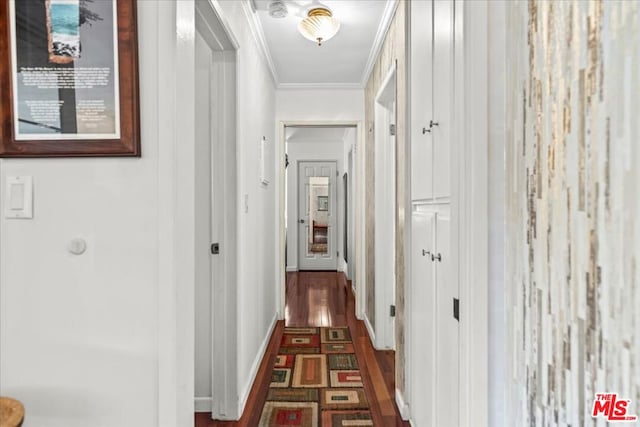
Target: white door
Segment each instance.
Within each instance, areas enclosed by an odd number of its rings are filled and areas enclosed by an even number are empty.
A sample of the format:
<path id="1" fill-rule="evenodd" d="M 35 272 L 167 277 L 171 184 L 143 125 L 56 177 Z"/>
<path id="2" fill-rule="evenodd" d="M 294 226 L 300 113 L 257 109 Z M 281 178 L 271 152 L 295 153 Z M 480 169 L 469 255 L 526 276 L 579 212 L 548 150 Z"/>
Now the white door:
<path id="1" fill-rule="evenodd" d="M 209 2 L 196 2 L 195 67 L 195 139 L 196 153 L 194 173 L 195 177 L 196 257 L 194 261 L 196 273 L 195 317 L 195 404 L 197 412 L 210 412 L 213 419 L 237 419 L 237 412 L 237 382 L 235 376 L 237 357 L 234 345 L 230 341 L 235 333 L 236 290 L 232 285 L 236 280 L 235 260 L 237 251 L 236 246 L 237 191 L 236 176 L 236 67 L 235 48 Z"/>
<path id="2" fill-rule="evenodd" d="M 195 165 L 195 207 L 196 247 L 194 263 L 195 267 L 195 308 L 196 312 L 195 327 L 195 395 L 198 406 L 195 410 L 208 412 L 213 409 L 209 402 L 206 407 L 200 407 L 200 402 L 206 402 L 212 395 L 212 368 L 211 364 L 213 343 L 211 322 L 212 308 L 212 295 L 215 284 L 219 283 L 220 257 L 211 255 L 210 246 L 213 241 L 219 242 L 217 190 L 211 183 L 219 182 L 213 176 L 219 169 L 210 161 L 217 158 L 214 154 L 219 148 L 213 133 L 212 123 L 216 116 L 214 111 L 215 97 L 214 52 L 204 39 L 200 32 L 196 32 L 195 43 L 195 83 L 198 89 L 195 93 L 196 108 L 195 113 L 195 148 L 196 152 Z"/>
<path id="3" fill-rule="evenodd" d="M 433 59 L 432 55 L 433 47 L 433 4 L 429 1 L 416 1 L 410 3 L 411 11 L 411 89 L 410 93 L 411 101 L 411 200 L 427 200 L 433 198 L 433 138 L 430 123 L 433 118 L 432 108 L 433 100 L 433 78 Z"/>
<path id="4" fill-rule="evenodd" d="M 298 163 L 298 208 L 299 216 L 298 221 L 299 229 L 298 234 L 299 270 L 337 270 L 337 247 L 336 162 L 311 162 L 303 161 Z"/>
<path id="5" fill-rule="evenodd" d="M 451 269 L 450 232 L 450 216 L 438 213 L 436 217 L 436 252 L 434 256 L 436 272 L 436 329 L 437 333 L 436 344 L 436 362 L 437 366 L 436 375 L 436 421 L 434 425 L 441 427 L 457 427 L 459 423 L 459 322 L 454 316 L 454 301 L 459 298 L 457 281 Z"/>
<path id="6" fill-rule="evenodd" d="M 436 314 L 435 305 L 436 297 L 435 274 L 435 264 L 431 257 L 435 250 L 435 214 L 428 212 L 413 212 L 412 219 L 411 279 L 410 298 L 409 302 L 411 315 L 410 324 L 409 350 L 411 363 L 411 370 L 408 380 L 410 389 L 411 405 L 411 417 L 413 425 L 419 427 L 435 426 L 434 391 L 436 372 L 434 343 L 436 342 Z"/>
<path id="7" fill-rule="evenodd" d="M 454 74 L 454 0 L 435 0 L 433 4 L 433 124 L 431 128 L 431 135 L 433 139 L 433 196 L 437 199 L 445 199 L 450 197 L 450 148 L 453 135 L 452 128 L 452 106 L 453 94 L 452 85 Z"/>
<path id="8" fill-rule="evenodd" d="M 375 274 L 375 317 L 373 326 L 375 334 L 375 348 L 380 349 L 395 349 L 395 319 L 391 314 L 391 306 L 395 306 L 396 238 L 395 230 L 396 224 L 396 194 L 395 190 L 396 180 L 396 137 L 396 67 L 393 63 L 376 97 L 375 109 L 374 158 L 374 206 L 366 209 L 374 208 L 375 260 L 374 270 Z"/>

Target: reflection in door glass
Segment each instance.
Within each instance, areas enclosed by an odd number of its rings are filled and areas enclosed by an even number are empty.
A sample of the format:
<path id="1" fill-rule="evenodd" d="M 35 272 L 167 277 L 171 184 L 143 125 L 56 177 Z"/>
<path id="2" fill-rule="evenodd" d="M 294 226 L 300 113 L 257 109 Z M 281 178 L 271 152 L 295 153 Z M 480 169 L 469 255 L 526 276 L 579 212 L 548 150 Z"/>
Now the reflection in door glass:
<path id="1" fill-rule="evenodd" d="M 324 254 L 328 253 L 328 231 L 330 207 L 329 204 L 329 177 L 309 177 L 309 222 L 308 249 L 309 253 Z"/>

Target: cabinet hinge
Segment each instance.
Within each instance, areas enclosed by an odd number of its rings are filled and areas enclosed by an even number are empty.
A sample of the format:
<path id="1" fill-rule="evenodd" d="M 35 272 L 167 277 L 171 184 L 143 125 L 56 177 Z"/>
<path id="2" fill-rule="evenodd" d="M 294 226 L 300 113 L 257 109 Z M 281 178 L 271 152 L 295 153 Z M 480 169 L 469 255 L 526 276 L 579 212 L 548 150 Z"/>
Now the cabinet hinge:
<path id="1" fill-rule="evenodd" d="M 389 130 L 391 136 L 395 136 L 396 134 L 396 126 L 395 124 L 391 124 L 390 123 Z"/>
<path id="2" fill-rule="evenodd" d="M 390 317 L 395 317 L 396 315 L 396 306 L 394 305 L 390 305 Z"/>

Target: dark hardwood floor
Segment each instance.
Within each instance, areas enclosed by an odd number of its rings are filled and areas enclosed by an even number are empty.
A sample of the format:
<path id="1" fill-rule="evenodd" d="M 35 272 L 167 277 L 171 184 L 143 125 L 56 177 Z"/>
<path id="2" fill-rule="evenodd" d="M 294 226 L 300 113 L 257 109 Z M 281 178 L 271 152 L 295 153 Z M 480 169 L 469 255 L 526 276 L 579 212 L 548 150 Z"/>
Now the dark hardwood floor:
<path id="1" fill-rule="evenodd" d="M 301 272 L 287 274 L 287 287 L 285 321 L 278 322 L 258 372 L 241 421 L 232 422 L 210 420 L 211 413 L 199 413 L 195 415 L 195 427 L 229 427 L 233 426 L 254 427 L 258 425 L 265 399 L 269 388 L 270 376 L 285 325 L 296 327 L 313 326 L 317 327 L 336 326 L 348 326 L 351 332 L 357 359 L 360 363 L 364 387 L 369 398 L 374 426 L 387 427 L 399 426 L 407 427 L 410 423 L 402 421 L 395 403 L 395 360 L 393 351 L 376 351 L 373 347 L 364 323 L 355 318 L 355 299 L 343 273 L 329 272 Z"/>
<path id="2" fill-rule="evenodd" d="M 328 272 L 307 272 L 293 273 L 289 272 L 287 276 L 287 285 L 285 315 L 285 322 L 287 327 L 304 327 L 308 326 L 323 327 L 339 327 L 348 325 L 346 312 L 347 308 L 347 297 L 344 273 Z"/>

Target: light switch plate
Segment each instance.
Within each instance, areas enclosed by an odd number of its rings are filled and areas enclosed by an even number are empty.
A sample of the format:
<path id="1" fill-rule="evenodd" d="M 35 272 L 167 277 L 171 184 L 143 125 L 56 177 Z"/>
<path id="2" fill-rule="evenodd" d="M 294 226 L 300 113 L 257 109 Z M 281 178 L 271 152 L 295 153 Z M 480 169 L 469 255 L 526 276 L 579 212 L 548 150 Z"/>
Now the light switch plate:
<path id="1" fill-rule="evenodd" d="M 33 181 L 31 176 L 8 176 L 6 179 L 5 202 L 5 218 L 12 219 L 33 219 Z"/>

